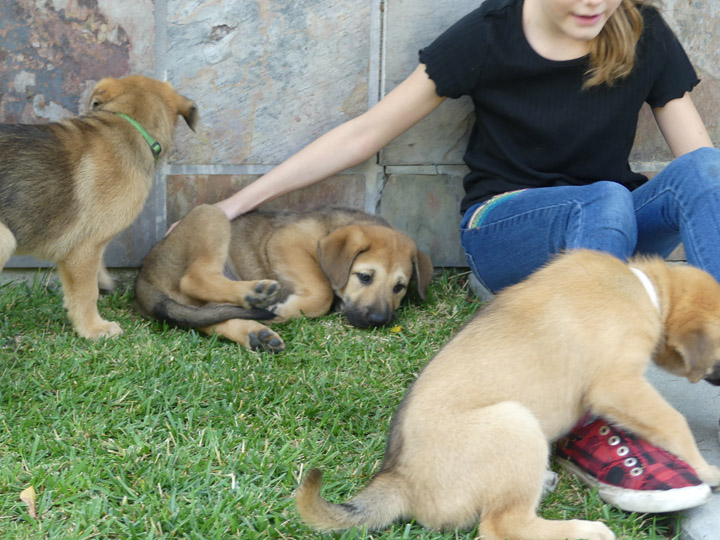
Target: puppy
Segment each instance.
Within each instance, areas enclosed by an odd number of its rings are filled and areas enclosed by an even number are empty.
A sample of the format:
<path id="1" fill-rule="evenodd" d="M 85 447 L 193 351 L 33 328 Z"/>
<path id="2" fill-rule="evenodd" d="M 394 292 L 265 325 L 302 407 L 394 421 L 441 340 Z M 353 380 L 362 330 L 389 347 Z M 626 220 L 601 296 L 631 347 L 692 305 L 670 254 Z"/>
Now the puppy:
<path id="1" fill-rule="evenodd" d="M 284 345 L 279 335 L 264 325 L 250 319 L 271 319 L 278 321 L 300 316 L 319 317 L 329 312 L 336 296 L 350 323 L 361 328 L 391 323 L 413 277 L 423 300 L 433 271 L 432 262 L 408 236 L 392 228 L 383 219 L 355 210 L 335 208 L 308 212 L 252 212 L 229 222 L 223 212 L 214 206 L 202 205 L 192 210 L 151 252 L 144 261 L 136 282 L 136 302 L 144 314 L 182 326 L 219 334 L 252 349 L 282 350 Z"/>
<path id="2" fill-rule="evenodd" d="M 197 108 L 194 103 L 174 91 L 170 84 L 141 76 L 130 76 L 122 79 L 104 78 L 94 87 L 90 99 L 91 110 L 83 116 L 45 125 L 0 125 L 0 271 L 13 253 L 31 255 L 57 263 L 68 315 L 78 335 L 91 339 L 114 336 L 123 332 L 118 324 L 101 319 L 97 309 L 98 279 L 106 289 L 112 286 L 112 281 L 102 265 L 104 247 L 116 235 L 131 224 L 141 210 L 151 187 L 158 159 L 170 152 L 177 116 L 181 115 L 193 130 L 198 120 Z"/>
<path id="3" fill-rule="evenodd" d="M 311 469 L 297 491 L 296 500 L 300 516 L 313 527 L 327 531 L 356 526 L 383 527 L 400 518 L 411 518 L 428 527 L 439 529 L 471 527 L 479 520 L 481 537 L 486 540 L 612 540 L 615 535 L 602 523 L 576 520 L 550 521 L 536 516 L 549 456 L 549 443 L 569 431 L 588 409 L 677 455 L 693 467 L 702 481 L 711 486 L 720 485 L 720 470 L 703 460 L 684 417 L 670 406 L 643 376 L 651 358 L 662 368 L 696 382 L 705 377 L 717 383 L 720 367 L 720 286 L 709 274 L 689 266 L 669 266 L 658 258 L 632 260 L 629 266 L 608 254 L 583 250 L 562 256 L 520 284 L 507 288 L 473 319 L 427 364 L 398 407 L 391 425 L 383 466 L 367 487 L 345 504 L 331 504 L 320 497 L 321 473 Z M 630 267 L 638 269 L 651 281 L 648 290 Z M 708 498 L 711 490 L 704 484 L 699 486 Z"/>

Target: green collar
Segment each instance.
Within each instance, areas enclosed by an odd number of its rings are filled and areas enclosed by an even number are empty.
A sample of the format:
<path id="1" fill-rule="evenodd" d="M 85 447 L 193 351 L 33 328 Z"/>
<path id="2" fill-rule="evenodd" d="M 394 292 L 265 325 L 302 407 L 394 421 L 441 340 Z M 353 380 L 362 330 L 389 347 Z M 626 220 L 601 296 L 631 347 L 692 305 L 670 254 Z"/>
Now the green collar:
<path id="1" fill-rule="evenodd" d="M 123 118 L 129 122 L 134 128 L 138 130 L 148 144 L 154 156 L 156 163 L 162 150 L 160 143 L 155 140 L 139 123 L 129 116 L 123 113 L 116 112 L 115 114 Z"/>

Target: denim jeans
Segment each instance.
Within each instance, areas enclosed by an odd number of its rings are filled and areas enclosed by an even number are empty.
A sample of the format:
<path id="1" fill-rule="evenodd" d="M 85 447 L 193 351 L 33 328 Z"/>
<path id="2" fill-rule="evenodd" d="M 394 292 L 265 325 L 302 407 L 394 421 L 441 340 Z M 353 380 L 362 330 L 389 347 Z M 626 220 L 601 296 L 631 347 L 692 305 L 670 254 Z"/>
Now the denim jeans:
<path id="1" fill-rule="evenodd" d="M 656 254 L 666 258 L 682 240 L 689 262 L 707 271 L 720 281 L 720 149 L 702 148 L 676 159 L 657 175 L 633 192 L 615 182 L 601 181 L 585 186 L 565 186 L 529 189 L 502 195 L 469 208 L 463 217 L 460 226 L 461 242 L 472 272 L 490 290 L 494 292 L 522 280 L 561 251 L 583 248 L 606 251 L 622 259 L 638 254 Z"/>

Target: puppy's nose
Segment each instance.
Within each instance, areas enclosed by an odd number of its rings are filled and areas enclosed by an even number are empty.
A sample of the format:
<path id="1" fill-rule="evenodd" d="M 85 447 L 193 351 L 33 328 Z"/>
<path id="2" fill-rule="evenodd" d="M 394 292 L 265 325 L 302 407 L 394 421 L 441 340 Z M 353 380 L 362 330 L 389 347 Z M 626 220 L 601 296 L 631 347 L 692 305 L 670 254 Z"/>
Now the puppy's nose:
<path id="1" fill-rule="evenodd" d="M 393 320 L 394 316 L 392 312 L 388 309 L 370 312 L 367 318 L 368 323 L 372 325 L 379 326 L 385 325 L 389 323 Z"/>

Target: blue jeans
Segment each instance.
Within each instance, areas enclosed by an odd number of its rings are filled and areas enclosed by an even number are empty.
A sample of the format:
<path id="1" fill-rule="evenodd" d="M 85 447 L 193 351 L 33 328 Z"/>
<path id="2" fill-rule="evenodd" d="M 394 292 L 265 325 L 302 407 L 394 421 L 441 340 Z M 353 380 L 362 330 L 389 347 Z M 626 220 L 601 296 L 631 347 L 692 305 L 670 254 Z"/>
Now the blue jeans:
<path id="1" fill-rule="evenodd" d="M 622 259 L 638 254 L 657 254 L 666 258 L 681 241 L 684 245 L 688 262 L 707 271 L 720 281 L 720 149 L 702 148 L 676 159 L 655 177 L 634 191 L 614 182 L 601 181 L 585 186 L 565 186 L 530 189 L 503 195 L 469 208 L 463 217 L 460 227 L 461 243 L 472 271 L 487 288 L 494 292 L 522 280 L 561 251 L 582 248 L 606 251 Z"/>

